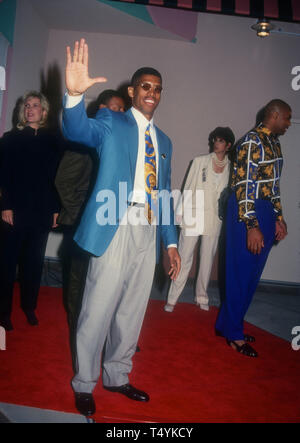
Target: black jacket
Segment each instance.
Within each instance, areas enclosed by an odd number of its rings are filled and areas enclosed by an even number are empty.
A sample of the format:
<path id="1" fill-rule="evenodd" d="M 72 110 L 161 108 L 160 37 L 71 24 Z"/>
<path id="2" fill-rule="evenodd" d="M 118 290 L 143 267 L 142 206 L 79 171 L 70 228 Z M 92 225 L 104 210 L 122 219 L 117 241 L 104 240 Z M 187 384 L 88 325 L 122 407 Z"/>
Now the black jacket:
<path id="1" fill-rule="evenodd" d="M 53 213 L 59 212 L 60 207 L 59 200 L 54 184 L 55 175 L 61 155 L 62 147 L 62 139 L 45 128 L 41 128 L 36 131 L 29 126 L 22 130 L 15 129 L 9 132 L 5 133 L 1 140 L 2 157 L 0 167 L 0 185 L 2 192 L 1 210 L 13 209 L 14 215 L 14 226 L 38 226 L 48 228 L 52 226 Z"/>
<path id="2" fill-rule="evenodd" d="M 59 216 L 58 223 L 65 225 L 76 227 L 79 221 L 87 200 L 94 185 L 99 164 L 99 159 L 96 153 L 92 149 L 75 144 L 69 143 L 69 146 L 66 150 L 58 168 L 55 183 L 61 202 L 62 207 Z"/>

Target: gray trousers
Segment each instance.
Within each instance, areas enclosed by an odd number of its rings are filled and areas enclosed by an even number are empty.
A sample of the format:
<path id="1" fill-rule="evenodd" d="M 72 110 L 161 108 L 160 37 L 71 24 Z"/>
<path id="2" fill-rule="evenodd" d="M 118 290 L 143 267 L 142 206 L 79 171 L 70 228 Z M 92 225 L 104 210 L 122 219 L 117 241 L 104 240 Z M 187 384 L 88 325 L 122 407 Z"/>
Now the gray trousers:
<path id="1" fill-rule="evenodd" d="M 132 367 L 132 358 L 136 350 L 137 343 L 152 286 L 155 267 L 155 260 L 156 226 L 142 225 L 134 226 L 127 224 L 119 227 L 111 243 L 103 256 L 91 258 L 83 297 L 82 309 L 78 320 L 77 339 L 77 372 L 72 381 L 72 385 L 75 392 L 82 392 L 91 393 L 95 387 L 100 376 L 101 362 L 101 354 L 105 343 L 102 359 L 103 370 L 102 379 L 104 386 L 120 386 L 129 382 L 128 376 Z"/>

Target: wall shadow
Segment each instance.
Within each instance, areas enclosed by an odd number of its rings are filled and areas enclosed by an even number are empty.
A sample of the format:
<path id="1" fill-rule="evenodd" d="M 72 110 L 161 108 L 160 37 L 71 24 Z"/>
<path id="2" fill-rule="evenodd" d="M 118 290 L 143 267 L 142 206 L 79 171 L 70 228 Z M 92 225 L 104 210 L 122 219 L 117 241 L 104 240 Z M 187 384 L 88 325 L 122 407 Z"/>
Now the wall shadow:
<path id="1" fill-rule="evenodd" d="M 55 62 L 53 65 L 49 65 L 46 74 L 42 70 L 40 76 L 40 92 L 44 94 L 48 100 L 50 105 L 50 109 L 48 119 L 48 123 L 50 128 L 56 130 L 60 129 L 60 116 L 62 108 L 62 100 L 63 96 L 62 89 L 62 77 L 60 69 L 58 65 Z"/>

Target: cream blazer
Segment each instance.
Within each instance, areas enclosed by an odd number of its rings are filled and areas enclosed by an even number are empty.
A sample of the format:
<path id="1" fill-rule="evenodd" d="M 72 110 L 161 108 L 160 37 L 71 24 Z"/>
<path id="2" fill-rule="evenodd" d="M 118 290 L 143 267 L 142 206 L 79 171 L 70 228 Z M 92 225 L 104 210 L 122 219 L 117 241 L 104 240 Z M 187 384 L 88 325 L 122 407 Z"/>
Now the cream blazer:
<path id="1" fill-rule="evenodd" d="M 193 192 L 186 194 L 183 191 L 183 198 L 180 200 L 175 212 L 180 219 L 182 215 L 181 225 L 184 235 L 191 235 L 191 229 L 192 227 L 195 235 L 207 235 L 216 236 L 220 235 L 221 221 L 218 216 L 218 201 L 221 191 L 227 186 L 229 178 L 229 161 L 221 174 L 217 186 L 214 180 L 214 174 L 212 164 L 212 154 L 206 154 L 195 158 L 192 163 L 185 183 L 184 190 L 189 190 Z M 184 211 L 188 209 L 192 211 L 192 217 L 199 220 L 201 219 L 204 223 L 198 223 L 190 224 L 190 219 L 188 226 L 186 223 Z M 196 190 L 203 190 L 203 197 L 199 206 L 199 198 L 196 205 Z M 189 229 L 190 234 L 187 233 Z"/>

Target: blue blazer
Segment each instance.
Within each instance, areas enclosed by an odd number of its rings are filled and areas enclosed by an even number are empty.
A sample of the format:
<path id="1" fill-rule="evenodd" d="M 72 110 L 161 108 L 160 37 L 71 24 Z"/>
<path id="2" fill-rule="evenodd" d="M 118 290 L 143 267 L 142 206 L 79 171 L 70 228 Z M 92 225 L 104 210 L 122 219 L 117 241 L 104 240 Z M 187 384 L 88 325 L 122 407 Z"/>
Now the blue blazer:
<path id="1" fill-rule="evenodd" d="M 129 195 L 133 190 L 138 150 L 138 127 L 134 117 L 130 110 L 125 113 L 115 112 L 105 108 L 97 112 L 96 119 L 88 119 L 86 113 L 83 99 L 79 104 L 71 108 L 64 108 L 63 115 L 63 132 L 67 139 L 95 148 L 100 158 L 100 164 L 96 182 L 74 237 L 79 246 L 96 256 L 103 255 L 113 238 L 116 232 L 128 205 Z M 165 190 L 169 192 L 160 194 L 159 215 L 159 221 L 157 227 L 157 260 L 159 256 L 160 244 L 162 238 L 165 247 L 178 242 L 177 229 L 174 225 L 173 202 L 168 195 L 171 190 L 170 180 L 171 174 L 171 167 L 172 145 L 170 140 L 159 128 L 155 127 L 157 136 L 159 161 L 158 184 L 158 191 Z M 97 217 L 100 213 L 105 214 L 109 199 L 116 211 L 106 215 L 111 218 L 108 224 L 99 224 Z M 162 211 L 170 210 L 170 224 L 162 224 Z M 124 185 L 127 190 L 124 194 Z"/>

